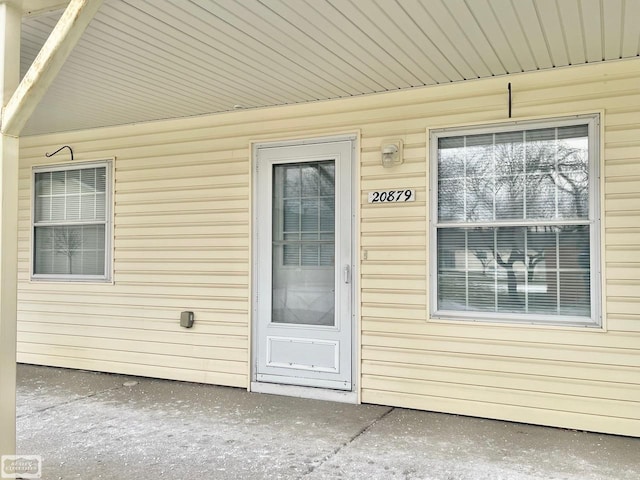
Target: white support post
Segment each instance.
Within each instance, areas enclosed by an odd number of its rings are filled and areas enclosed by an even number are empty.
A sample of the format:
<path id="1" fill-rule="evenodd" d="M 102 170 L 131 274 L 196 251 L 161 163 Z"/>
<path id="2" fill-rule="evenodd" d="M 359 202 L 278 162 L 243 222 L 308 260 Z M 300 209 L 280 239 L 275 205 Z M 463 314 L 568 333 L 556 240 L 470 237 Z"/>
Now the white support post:
<path id="1" fill-rule="evenodd" d="M 0 455 L 15 454 L 16 442 L 16 348 L 17 326 L 17 226 L 18 192 L 19 136 L 22 129 L 102 3 L 102 0 L 70 0 L 68 6 L 23 79 L 19 82 L 20 35 L 23 0 L 0 0 L 0 103 L 3 107 L 0 124 Z"/>
<path id="2" fill-rule="evenodd" d="M 0 455 L 15 455 L 16 443 L 16 345 L 17 299 L 17 220 L 18 188 L 18 153 L 19 141 L 17 136 L 5 135 L 3 132 L 0 136 L 0 327 Z M 20 34 L 22 12 L 18 2 L 0 3 L 0 105 L 5 106 L 17 87 L 19 80 Z"/>

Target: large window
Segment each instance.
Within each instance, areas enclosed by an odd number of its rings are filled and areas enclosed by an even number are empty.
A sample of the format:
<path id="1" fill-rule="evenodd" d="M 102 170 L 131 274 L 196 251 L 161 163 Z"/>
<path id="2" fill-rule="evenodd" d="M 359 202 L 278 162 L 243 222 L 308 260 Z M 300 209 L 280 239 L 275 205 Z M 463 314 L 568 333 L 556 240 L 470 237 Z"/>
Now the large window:
<path id="1" fill-rule="evenodd" d="M 598 178 L 597 117 L 589 116 L 545 122 L 513 124 L 464 130 L 441 130 L 432 132 L 432 193 L 432 251 L 436 260 L 432 267 L 432 312 L 435 317 L 481 320 L 583 325 L 596 325 L 600 322 L 598 300 Z"/>
<path id="2" fill-rule="evenodd" d="M 34 279 L 87 280 L 109 280 L 110 165 L 107 161 L 99 163 L 79 164 L 34 169 L 34 183 L 32 275 Z"/>

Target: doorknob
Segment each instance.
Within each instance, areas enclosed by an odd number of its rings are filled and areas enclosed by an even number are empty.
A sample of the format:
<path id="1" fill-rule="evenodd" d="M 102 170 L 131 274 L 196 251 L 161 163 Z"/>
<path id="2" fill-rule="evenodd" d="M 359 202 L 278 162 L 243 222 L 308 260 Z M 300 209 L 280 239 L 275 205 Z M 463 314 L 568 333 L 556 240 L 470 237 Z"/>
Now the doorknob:
<path id="1" fill-rule="evenodd" d="M 343 269 L 344 283 L 350 283 L 350 267 L 349 265 L 345 265 Z"/>

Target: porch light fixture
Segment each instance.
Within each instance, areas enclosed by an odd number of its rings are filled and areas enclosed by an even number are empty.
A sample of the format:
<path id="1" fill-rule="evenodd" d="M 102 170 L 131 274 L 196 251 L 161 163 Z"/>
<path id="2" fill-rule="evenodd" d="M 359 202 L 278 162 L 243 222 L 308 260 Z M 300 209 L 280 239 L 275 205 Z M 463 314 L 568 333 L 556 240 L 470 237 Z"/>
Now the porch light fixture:
<path id="1" fill-rule="evenodd" d="M 381 150 L 381 163 L 384 168 L 390 168 L 395 165 L 399 165 L 403 163 L 403 145 L 401 140 L 392 140 L 383 142 Z"/>

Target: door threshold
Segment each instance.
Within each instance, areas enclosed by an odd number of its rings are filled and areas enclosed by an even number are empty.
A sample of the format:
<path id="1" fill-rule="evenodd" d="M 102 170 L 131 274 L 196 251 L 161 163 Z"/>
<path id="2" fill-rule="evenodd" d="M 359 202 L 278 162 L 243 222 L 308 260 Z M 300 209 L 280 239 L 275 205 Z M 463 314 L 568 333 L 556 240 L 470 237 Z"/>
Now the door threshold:
<path id="1" fill-rule="evenodd" d="M 310 387 L 259 382 L 251 382 L 250 387 L 251 392 L 270 394 L 294 397 L 343 403 L 358 404 L 357 392 Z"/>

